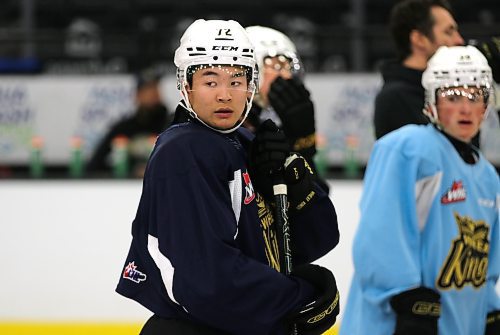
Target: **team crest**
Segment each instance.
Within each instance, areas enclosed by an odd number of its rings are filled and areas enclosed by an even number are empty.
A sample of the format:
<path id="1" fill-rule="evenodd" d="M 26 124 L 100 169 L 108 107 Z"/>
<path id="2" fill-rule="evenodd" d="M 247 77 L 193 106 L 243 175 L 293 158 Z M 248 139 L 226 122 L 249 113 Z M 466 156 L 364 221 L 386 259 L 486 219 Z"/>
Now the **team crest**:
<path id="1" fill-rule="evenodd" d="M 451 187 L 441 198 L 441 203 L 444 204 L 448 204 L 463 201 L 467 200 L 466 199 L 466 192 L 464 187 L 462 181 L 454 181 Z"/>
<path id="2" fill-rule="evenodd" d="M 462 288 L 464 285 L 469 284 L 477 288 L 482 286 L 485 282 L 488 265 L 489 243 L 488 237 L 489 227 L 484 221 L 475 221 L 468 216 L 464 216 L 454 213 L 456 223 L 459 229 L 460 235 L 454 240 L 444 266 L 437 281 L 437 285 L 442 288 Z"/>
<path id="3" fill-rule="evenodd" d="M 141 281 L 145 281 L 147 277 L 146 274 L 143 273 L 137 270 L 137 266 L 136 266 L 134 261 L 128 263 L 128 264 L 125 268 L 123 274 L 123 278 L 126 279 L 130 280 L 136 283 L 140 283 Z"/>
<path id="4" fill-rule="evenodd" d="M 249 174 L 245 172 L 246 173 L 242 173 L 244 182 L 245 184 L 245 195 L 244 204 L 246 205 L 250 203 L 255 197 L 255 192 L 252 184 L 250 178 Z"/>

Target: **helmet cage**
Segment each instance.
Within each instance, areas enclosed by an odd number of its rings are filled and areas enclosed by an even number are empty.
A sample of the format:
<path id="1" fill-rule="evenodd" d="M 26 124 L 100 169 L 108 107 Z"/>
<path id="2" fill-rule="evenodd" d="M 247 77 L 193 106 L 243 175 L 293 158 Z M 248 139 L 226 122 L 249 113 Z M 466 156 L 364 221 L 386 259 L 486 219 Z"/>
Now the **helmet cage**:
<path id="1" fill-rule="evenodd" d="M 255 60 L 251 59 L 240 58 L 233 56 L 221 56 L 216 55 L 212 56 L 207 56 L 199 57 L 195 60 L 188 62 L 183 66 L 177 68 L 176 74 L 178 90 L 182 90 L 182 88 L 189 84 L 188 80 L 190 71 L 191 71 L 198 67 L 203 66 L 211 67 L 212 66 L 241 66 L 245 68 L 248 85 L 248 91 L 251 92 L 258 90 L 258 77 L 259 75 L 258 70 L 255 65 Z"/>
<path id="2" fill-rule="evenodd" d="M 223 133 L 229 133 L 237 129 L 244 121 L 248 115 L 255 93 L 258 88 L 258 71 L 256 63 L 254 49 L 244 29 L 238 22 L 231 20 L 226 21 L 220 20 L 206 20 L 200 19 L 192 23 L 181 38 L 180 45 L 175 53 L 174 62 L 177 67 L 176 75 L 177 81 L 177 87 L 181 94 L 182 99 L 181 104 L 189 111 L 191 116 L 195 118 L 206 126 L 216 131 Z M 241 66 L 246 69 L 249 97 L 247 98 L 245 111 L 243 116 L 237 124 L 229 129 L 218 129 L 210 126 L 200 119 L 190 104 L 187 92 L 188 82 L 190 71 L 199 66 Z"/>
<path id="3" fill-rule="evenodd" d="M 458 46 L 456 47 L 441 47 L 429 61 L 428 67 L 424 72 L 422 76 L 422 84 L 425 89 L 425 106 L 423 110 L 424 114 L 435 124 L 439 127 L 440 124 L 436 106 L 438 95 L 440 91 L 447 91 L 453 88 L 476 88 L 482 91 L 486 106 L 485 118 L 493 103 L 494 91 L 492 87 L 492 76 L 491 69 L 488 65 L 486 60 L 475 47 L 467 46 Z"/>

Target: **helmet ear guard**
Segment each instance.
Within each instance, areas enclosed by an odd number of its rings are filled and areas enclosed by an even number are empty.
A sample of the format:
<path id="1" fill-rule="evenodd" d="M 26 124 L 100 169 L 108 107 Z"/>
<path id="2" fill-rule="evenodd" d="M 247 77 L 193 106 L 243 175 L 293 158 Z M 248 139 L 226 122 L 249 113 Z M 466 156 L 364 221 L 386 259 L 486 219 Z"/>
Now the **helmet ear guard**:
<path id="1" fill-rule="evenodd" d="M 435 124 L 439 126 L 439 120 L 436 106 L 438 90 L 446 89 L 456 87 L 463 87 L 467 88 L 474 87 L 484 91 L 485 102 L 487 105 L 487 112 L 492 101 L 493 89 L 492 90 L 493 81 L 491 69 L 488 64 L 487 60 L 481 52 L 476 48 L 472 46 L 457 46 L 451 47 L 441 46 L 428 62 L 427 67 L 422 76 L 422 85 L 425 90 L 425 106 L 423 110 L 424 114 Z"/>
<path id="2" fill-rule="evenodd" d="M 210 20 L 198 19 L 191 24 L 184 33 L 180 40 L 180 46 L 175 50 L 174 62 L 176 66 L 177 89 L 180 91 L 184 106 L 195 118 L 208 127 L 222 133 L 228 133 L 233 131 L 239 127 L 245 120 L 251 107 L 253 97 L 258 88 L 258 70 L 256 62 L 254 48 L 244 28 L 237 22 L 233 20 Z M 212 128 L 200 119 L 192 108 L 190 104 L 186 88 L 189 83 L 189 71 L 202 65 L 207 66 L 240 66 L 245 68 L 247 77 L 248 91 L 251 95 L 247 102 L 244 115 L 238 123 L 230 129 L 224 130 Z"/>

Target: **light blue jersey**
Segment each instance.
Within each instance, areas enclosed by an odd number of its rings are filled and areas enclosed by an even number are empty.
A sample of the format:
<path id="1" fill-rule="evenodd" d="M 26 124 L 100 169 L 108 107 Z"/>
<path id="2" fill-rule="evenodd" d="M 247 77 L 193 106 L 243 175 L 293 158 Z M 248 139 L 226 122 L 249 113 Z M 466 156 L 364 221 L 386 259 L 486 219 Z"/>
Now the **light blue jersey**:
<path id="1" fill-rule="evenodd" d="M 365 176 L 363 194 L 360 205 L 361 218 L 353 245 L 354 274 L 344 315 L 341 324 L 340 335 L 375 334 L 387 335 L 394 333 L 396 316 L 389 304 L 390 298 L 404 291 L 421 286 L 437 290 L 441 296 L 441 315 L 439 319 L 439 334 L 468 335 L 484 335 L 487 313 L 500 309 L 500 298 L 494 289 L 500 272 L 500 252 L 499 205 L 500 183 L 498 175 L 493 166 L 481 155 L 475 164 L 465 163 L 448 139 L 431 125 L 424 126 L 408 125 L 380 139 L 374 147 Z"/>

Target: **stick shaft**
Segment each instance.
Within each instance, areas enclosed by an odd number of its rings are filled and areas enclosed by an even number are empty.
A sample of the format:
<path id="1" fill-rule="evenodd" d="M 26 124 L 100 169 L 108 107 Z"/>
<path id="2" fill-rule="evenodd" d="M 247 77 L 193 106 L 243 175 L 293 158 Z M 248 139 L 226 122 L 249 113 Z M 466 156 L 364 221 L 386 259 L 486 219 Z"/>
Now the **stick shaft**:
<path id="1" fill-rule="evenodd" d="M 278 229 L 277 234 L 280 250 L 280 271 L 288 275 L 292 272 L 291 238 L 290 227 L 288 217 L 288 211 L 287 188 L 285 183 L 276 183 L 273 187 L 276 205 L 275 216 L 276 225 Z M 293 324 L 291 335 L 298 335 L 297 327 Z"/>

